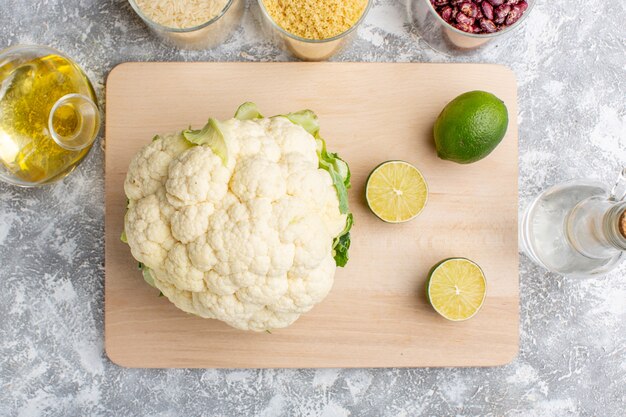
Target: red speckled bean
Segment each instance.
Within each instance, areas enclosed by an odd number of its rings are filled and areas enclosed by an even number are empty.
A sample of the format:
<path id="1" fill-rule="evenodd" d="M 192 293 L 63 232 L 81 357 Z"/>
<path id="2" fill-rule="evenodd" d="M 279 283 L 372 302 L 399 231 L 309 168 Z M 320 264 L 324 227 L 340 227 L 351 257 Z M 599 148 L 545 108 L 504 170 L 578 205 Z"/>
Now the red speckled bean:
<path id="1" fill-rule="evenodd" d="M 511 10 L 511 6 L 503 4 L 503 5 L 498 6 L 495 10 L 495 17 L 494 21 L 496 24 L 500 24 L 504 23 L 508 15 L 508 14 Z"/>
<path id="2" fill-rule="evenodd" d="M 522 12 L 518 5 L 516 5 L 511 8 L 511 10 L 507 16 L 505 23 L 508 26 L 513 25 L 521 16 Z"/>
<path id="3" fill-rule="evenodd" d="M 481 5 L 482 10 L 485 18 L 492 20 L 494 16 L 493 11 L 493 6 L 487 1 L 483 1 Z"/>
<path id="4" fill-rule="evenodd" d="M 469 2 L 465 2 L 460 4 L 459 8 L 462 13 L 471 18 L 476 18 L 476 17 L 478 13 L 478 8 L 476 4 Z"/>
<path id="5" fill-rule="evenodd" d="M 504 29 L 518 22 L 522 15 L 529 7 L 527 0 L 429 0 L 436 11 L 442 18 L 446 22 L 460 30 L 470 33 L 485 34 L 493 33 Z"/>
<path id="6" fill-rule="evenodd" d="M 474 21 L 474 19 L 470 17 L 469 17 L 463 13 L 458 13 L 456 17 L 457 22 L 461 24 L 473 25 Z"/>
<path id="7" fill-rule="evenodd" d="M 454 26 L 458 29 L 465 32 L 472 33 L 473 33 L 473 28 L 471 25 L 463 23 L 458 23 Z"/>
<path id="8" fill-rule="evenodd" d="M 497 28 L 493 21 L 488 19 L 481 19 L 480 22 L 480 26 L 483 30 L 484 32 L 491 33 L 497 31 Z"/>

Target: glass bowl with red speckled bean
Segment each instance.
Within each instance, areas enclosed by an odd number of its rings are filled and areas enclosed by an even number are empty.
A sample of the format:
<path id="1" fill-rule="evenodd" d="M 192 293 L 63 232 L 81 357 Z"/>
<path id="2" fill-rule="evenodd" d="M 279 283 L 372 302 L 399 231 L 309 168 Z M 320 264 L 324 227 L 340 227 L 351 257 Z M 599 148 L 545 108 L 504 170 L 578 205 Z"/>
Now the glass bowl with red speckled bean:
<path id="1" fill-rule="evenodd" d="M 328 59 L 342 50 L 350 41 L 356 32 L 356 30 L 365 19 L 372 5 L 373 0 L 368 0 L 364 10 L 358 21 L 347 30 L 333 37 L 324 39 L 312 39 L 304 38 L 289 32 L 276 23 L 266 8 L 263 0 L 258 0 L 258 6 L 255 11 L 264 33 L 275 43 L 279 45 L 285 50 L 301 60 L 308 61 L 322 61 Z"/>
<path id="2" fill-rule="evenodd" d="M 471 52 L 495 39 L 499 39 L 515 31 L 528 18 L 536 0 L 407 0 L 407 10 L 410 20 L 420 38 L 436 51 L 451 55 L 465 54 Z"/>

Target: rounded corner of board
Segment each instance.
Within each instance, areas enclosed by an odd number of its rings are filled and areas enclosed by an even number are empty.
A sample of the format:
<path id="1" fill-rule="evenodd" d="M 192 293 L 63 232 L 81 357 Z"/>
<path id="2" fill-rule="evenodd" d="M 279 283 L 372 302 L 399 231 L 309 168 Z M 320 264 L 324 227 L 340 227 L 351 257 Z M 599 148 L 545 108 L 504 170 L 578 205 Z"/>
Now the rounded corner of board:
<path id="1" fill-rule="evenodd" d="M 132 62 L 125 62 L 118 64 L 110 70 L 108 74 L 106 80 L 106 84 L 108 88 L 110 83 L 115 82 L 117 77 L 123 75 L 136 63 Z"/>
<path id="2" fill-rule="evenodd" d="M 114 364 L 120 367 L 127 368 L 137 368 L 131 364 L 127 363 L 123 357 L 117 350 L 117 348 L 113 348 L 105 339 L 105 354 L 108 359 Z"/>
<path id="3" fill-rule="evenodd" d="M 512 348 L 503 354 L 495 364 L 492 365 L 495 367 L 501 367 L 509 365 L 516 361 L 519 355 L 520 350 L 518 342 Z"/>

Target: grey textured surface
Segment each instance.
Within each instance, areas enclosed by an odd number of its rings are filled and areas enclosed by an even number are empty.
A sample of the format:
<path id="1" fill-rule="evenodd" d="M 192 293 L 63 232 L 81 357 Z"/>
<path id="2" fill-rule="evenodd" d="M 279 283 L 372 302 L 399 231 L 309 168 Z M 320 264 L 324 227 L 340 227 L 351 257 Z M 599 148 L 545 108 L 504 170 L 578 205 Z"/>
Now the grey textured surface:
<path id="1" fill-rule="evenodd" d="M 545 272 L 521 257 L 521 349 L 518 359 L 508 366 L 490 369 L 233 370 L 148 370 L 119 368 L 106 358 L 103 348 L 103 152 L 98 145 L 74 174 L 55 186 L 39 189 L 18 189 L 0 184 L 0 416 L 142 415 L 387 416 L 443 415 L 484 416 L 624 416 L 626 405 L 626 265 L 606 277 L 590 279 L 566 279 Z M 391 0 L 377 0 L 353 46 L 335 59 L 349 61 L 462 61 L 503 63 L 513 68 L 519 80 L 520 206 L 545 187 L 570 178 L 593 177 L 612 182 L 620 166 L 626 164 L 626 87 L 626 7 L 623 1 L 567 0 L 539 2 L 524 26 L 511 37 L 468 57 L 449 58 L 418 44 L 406 19 L 405 4 Z M 116 64 L 126 61 L 283 61 L 291 58 L 265 40 L 248 12 L 241 26 L 226 44 L 212 51 L 188 52 L 168 48 L 152 37 L 124 0 L 0 0 L 0 48 L 19 43 L 46 44 L 60 49 L 83 65 L 96 85 L 102 100 L 105 76 Z"/>

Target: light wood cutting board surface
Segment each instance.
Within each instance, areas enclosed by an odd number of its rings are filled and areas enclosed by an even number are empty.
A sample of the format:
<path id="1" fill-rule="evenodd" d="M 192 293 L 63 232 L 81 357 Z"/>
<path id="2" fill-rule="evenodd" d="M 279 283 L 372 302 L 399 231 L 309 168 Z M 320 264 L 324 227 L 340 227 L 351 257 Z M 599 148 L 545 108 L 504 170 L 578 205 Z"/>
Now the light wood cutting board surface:
<path id="1" fill-rule="evenodd" d="M 117 66 L 107 78 L 106 163 L 106 232 L 105 337 L 107 354 L 114 362 L 126 367 L 378 367 L 493 366 L 508 363 L 517 355 L 519 310 L 517 227 L 518 190 L 517 91 L 515 76 L 508 68 L 494 65 L 462 64 L 278 63 L 130 63 Z M 289 328 L 261 334 L 237 331 L 218 321 L 198 318 L 181 312 L 145 283 L 127 246 L 120 241 L 126 202 L 122 185 L 132 156 L 156 134 L 203 126 L 209 116 L 227 120 L 242 102 L 255 101 L 265 116 L 312 108 L 321 119 L 321 132 L 330 150 L 338 152 L 349 164 L 353 172 L 350 204 L 355 216 L 349 264 L 337 272 L 333 289 L 326 299 Z M 471 165 L 460 165 L 438 159 L 433 145 L 432 125 L 442 108 L 459 93 L 478 89 L 492 92 L 505 101 L 509 111 L 510 125 L 502 144 L 485 160 Z M 363 199 L 366 176 L 379 162 L 401 158 L 420 168 L 429 185 L 430 195 L 426 210 L 412 222 L 396 225 L 383 223 L 370 213 Z M 424 287 L 429 269 L 443 258 L 465 256 L 480 264 L 488 279 L 488 294 L 483 308 L 472 320 L 460 323 L 449 322 L 437 315 L 425 299 Z"/>

